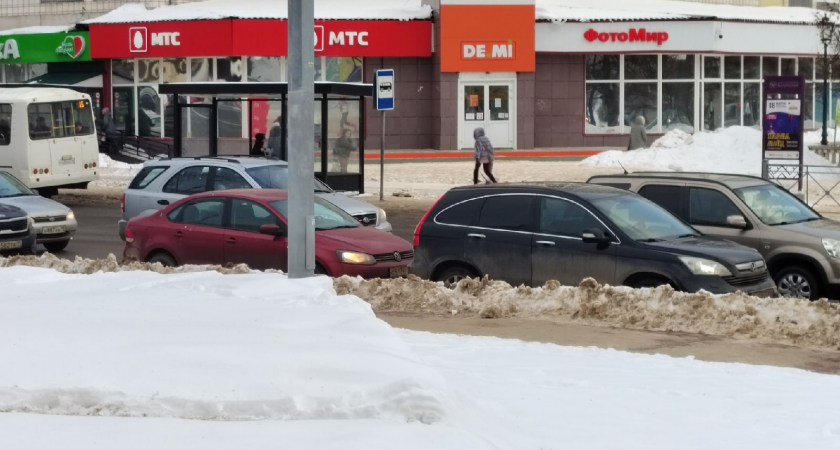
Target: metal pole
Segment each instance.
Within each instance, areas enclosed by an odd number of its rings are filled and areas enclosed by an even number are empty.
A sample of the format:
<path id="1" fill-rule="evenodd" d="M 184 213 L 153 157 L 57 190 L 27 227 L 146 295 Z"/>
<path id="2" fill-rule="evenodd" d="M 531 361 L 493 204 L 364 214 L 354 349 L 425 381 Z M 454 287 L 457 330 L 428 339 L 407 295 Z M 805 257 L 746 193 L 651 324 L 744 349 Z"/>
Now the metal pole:
<path id="1" fill-rule="evenodd" d="M 828 119 L 829 97 L 827 78 L 827 75 L 829 70 L 827 52 L 828 46 L 828 42 L 823 42 L 824 46 L 823 81 L 823 121 L 821 145 L 828 145 L 827 125 Z"/>
<path id="2" fill-rule="evenodd" d="M 314 122 L 313 103 L 314 91 L 314 0 L 288 0 L 288 44 L 287 77 L 289 81 L 288 114 L 289 133 L 288 138 L 289 187 L 288 192 L 288 273 L 290 278 L 304 278 L 312 275 L 315 267 L 314 252 L 314 195 L 313 180 L 314 154 L 313 150 Z"/>
<path id="3" fill-rule="evenodd" d="M 385 112 L 383 109 L 381 112 L 381 131 L 380 138 L 381 136 L 380 147 L 380 201 L 384 201 L 384 176 L 385 140 Z"/>

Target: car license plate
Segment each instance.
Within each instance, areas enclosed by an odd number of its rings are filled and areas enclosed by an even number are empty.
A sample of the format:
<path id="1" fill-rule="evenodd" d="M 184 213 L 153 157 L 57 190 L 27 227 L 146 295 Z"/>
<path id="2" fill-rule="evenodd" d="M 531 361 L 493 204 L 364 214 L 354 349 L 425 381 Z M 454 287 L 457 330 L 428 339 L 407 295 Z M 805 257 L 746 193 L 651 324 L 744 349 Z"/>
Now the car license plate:
<path id="1" fill-rule="evenodd" d="M 0 242 L 0 250 L 5 250 L 18 249 L 22 247 L 22 241 L 7 241 L 5 242 Z"/>
<path id="2" fill-rule="evenodd" d="M 71 156 L 63 156 L 59 161 L 59 165 L 74 165 L 75 163 L 75 158 Z"/>
<path id="3" fill-rule="evenodd" d="M 51 226 L 47 227 L 43 227 L 41 230 L 41 234 L 58 234 L 66 232 L 66 227 L 64 226 Z"/>
<path id="4" fill-rule="evenodd" d="M 390 273 L 390 277 L 393 278 L 407 277 L 408 275 L 408 268 L 407 266 L 404 266 L 400 267 L 393 267 L 389 269 Z"/>

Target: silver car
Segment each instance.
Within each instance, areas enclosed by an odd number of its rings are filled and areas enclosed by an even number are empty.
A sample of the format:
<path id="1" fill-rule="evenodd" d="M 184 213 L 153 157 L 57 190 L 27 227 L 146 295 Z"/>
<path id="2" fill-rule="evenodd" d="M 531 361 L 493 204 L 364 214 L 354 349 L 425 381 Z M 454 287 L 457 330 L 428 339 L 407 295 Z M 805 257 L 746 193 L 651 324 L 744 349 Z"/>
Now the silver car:
<path id="1" fill-rule="evenodd" d="M 122 219 L 118 224 L 119 235 L 124 241 L 126 225 L 131 218 L 152 213 L 184 197 L 208 191 L 249 188 L 288 189 L 288 165 L 285 161 L 256 157 L 206 157 L 202 158 L 164 158 L 147 161 L 127 189 L 122 199 Z M 383 231 L 392 232 L 392 226 L 387 220 L 384 210 L 373 205 L 331 190 L 327 185 L 313 177 L 315 194 L 344 210 L 365 226 L 371 226 Z"/>
<path id="2" fill-rule="evenodd" d="M 37 242 L 43 245 L 49 252 L 57 252 L 65 249 L 73 237 L 77 229 L 77 222 L 71 209 L 55 201 L 39 196 L 37 192 L 26 187 L 23 183 L 8 172 L 0 171 L 0 204 L 11 205 L 22 209 L 33 219 Z"/>

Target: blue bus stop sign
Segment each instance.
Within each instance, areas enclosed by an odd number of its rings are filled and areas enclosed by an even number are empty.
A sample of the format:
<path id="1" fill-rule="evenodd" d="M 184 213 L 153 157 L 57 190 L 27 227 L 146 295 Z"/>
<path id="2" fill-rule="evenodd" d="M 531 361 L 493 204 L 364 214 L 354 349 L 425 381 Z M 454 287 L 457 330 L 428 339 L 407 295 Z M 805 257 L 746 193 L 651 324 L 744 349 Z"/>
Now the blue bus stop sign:
<path id="1" fill-rule="evenodd" d="M 394 83 L 394 69 L 382 69 L 376 71 L 375 75 L 374 92 L 376 109 L 380 111 L 390 110 L 394 110 L 394 92 L 395 88 Z"/>

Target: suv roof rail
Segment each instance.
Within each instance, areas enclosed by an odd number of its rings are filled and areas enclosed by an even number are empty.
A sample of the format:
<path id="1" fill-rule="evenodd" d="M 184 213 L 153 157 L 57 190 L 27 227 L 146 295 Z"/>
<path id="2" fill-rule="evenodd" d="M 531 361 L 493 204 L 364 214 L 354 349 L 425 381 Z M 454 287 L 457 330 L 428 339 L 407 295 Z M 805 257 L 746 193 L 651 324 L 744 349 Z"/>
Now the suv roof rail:
<path id="1" fill-rule="evenodd" d="M 728 185 L 722 181 L 714 179 L 696 177 L 696 175 L 713 175 L 739 177 L 772 183 L 771 181 L 758 176 L 741 174 L 702 172 L 670 172 L 640 171 L 627 174 L 601 175 L 595 175 L 590 177 L 587 182 L 597 179 L 610 178 L 619 178 L 628 179 L 644 177 L 646 176 L 655 179 L 678 179 L 690 181 L 706 182 L 720 185 L 728 188 Z M 688 175 L 682 176 L 675 174 Z"/>
<path id="2" fill-rule="evenodd" d="M 220 160 L 232 163 L 239 163 L 239 161 L 235 159 L 231 159 L 234 155 L 230 155 L 232 157 L 213 156 L 208 156 L 170 157 L 166 157 L 155 159 L 160 161 L 171 160 L 204 160 L 208 159 L 213 160 Z"/>

